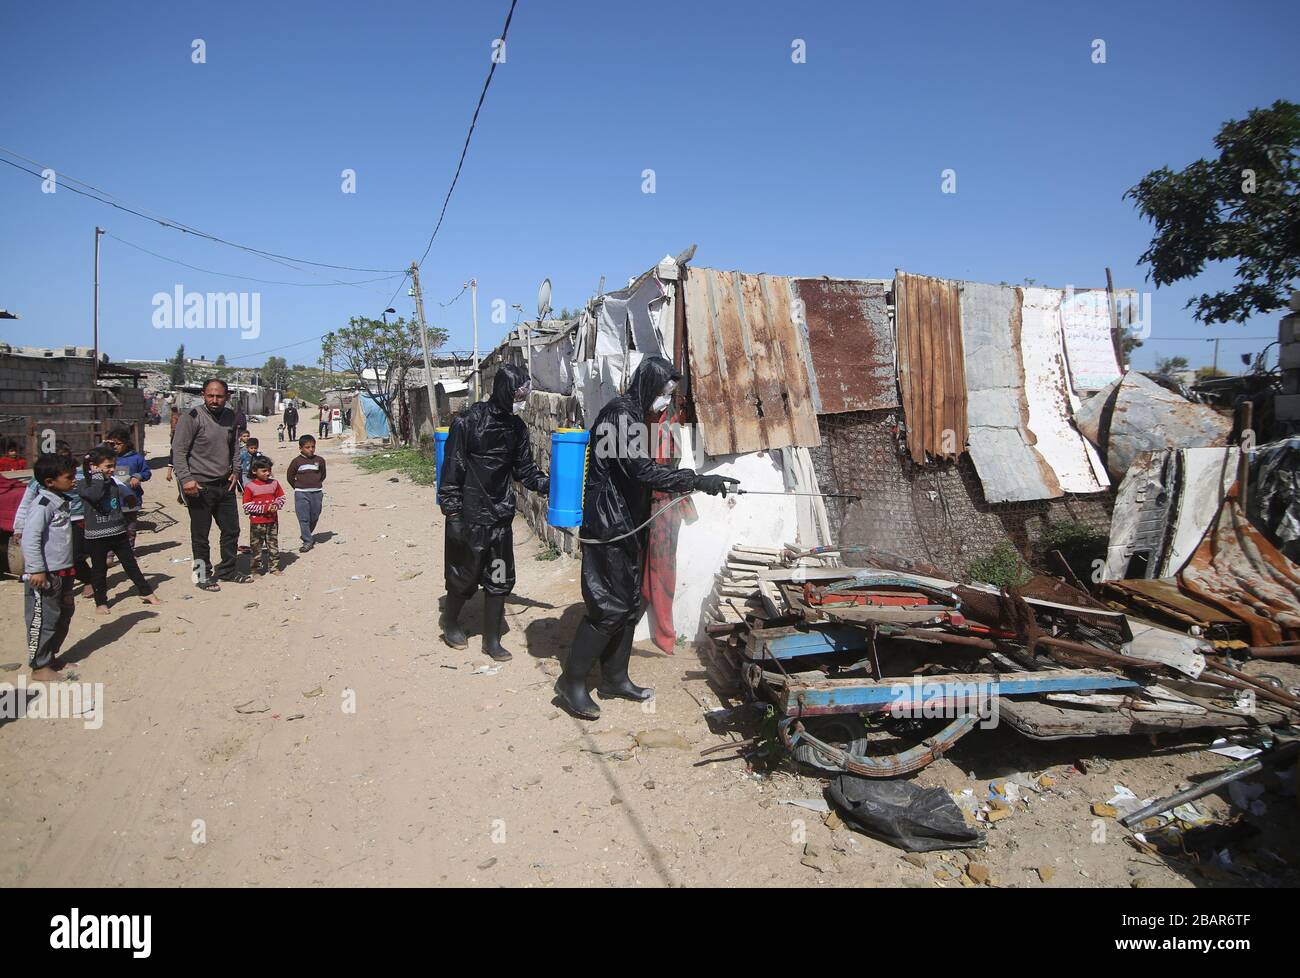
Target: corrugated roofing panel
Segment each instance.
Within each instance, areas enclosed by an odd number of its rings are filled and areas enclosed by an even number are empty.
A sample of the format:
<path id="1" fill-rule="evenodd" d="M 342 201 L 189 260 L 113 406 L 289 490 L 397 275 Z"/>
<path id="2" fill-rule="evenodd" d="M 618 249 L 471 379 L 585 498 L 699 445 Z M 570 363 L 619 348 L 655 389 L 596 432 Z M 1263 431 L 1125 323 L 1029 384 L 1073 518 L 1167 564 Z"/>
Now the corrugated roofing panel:
<path id="1" fill-rule="evenodd" d="M 887 285 L 882 282 L 817 278 L 800 278 L 791 280 L 795 296 L 802 303 L 812 364 L 813 395 L 818 415 L 898 407 L 898 400 L 894 342 L 887 307 Z"/>
<path id="2" fill-rule="evenodd" d="M 728 455 L 795 445 L 809 447 L 821 444 L 806 365 L 807 351 L 794 319 L 789 278 L 729 272 L 690 266 L 685 277 L 686 319 L 693 399 L 704 448 L 709 455 Z"/>
<path id="3" fill-rule="evenodd" d="M 1058 497 L 1063 493 L 1054 471 L 1030 443 L 1025 427 L 1030 413 L 1025 395 L 1024 369 L 1020 351 L 1021 329 L 1021 289 L 968 282 L 960 285 L 961 326 L 966 352 L 965 368 L 968 391 L 969 449 L 988 502 L 1024 501 Z"/>
<path id="4" fill-rule="evenodd" d="M 964 450 L 967 440 L 967 380 L 957 285 L 951 281 L 898 271 L 895 280 L 895 313 L 897 332 L 899 382 L 907 428 L 908 445 L 913 461 L 923 465 L 927 458 L 954 458 Z"/>
<path id="5" fill-rule="evenodd" d="M 1030 443 L 1055 473 L 1060 488 L 1065 492 L 1085 494 L 1100 492 L 1110 484 L 1103 464 L 1095 449 L 1082 437 L 1072 421 L 1069 381 L 1067 375 L 1061 311 L 1064 294 L 1059 289 L 1025 288 L 1022 292 L 1022 323 L 1020 349 L 1026 385 L 1025 393 L 1028 409 L 1026 429 Z"/>

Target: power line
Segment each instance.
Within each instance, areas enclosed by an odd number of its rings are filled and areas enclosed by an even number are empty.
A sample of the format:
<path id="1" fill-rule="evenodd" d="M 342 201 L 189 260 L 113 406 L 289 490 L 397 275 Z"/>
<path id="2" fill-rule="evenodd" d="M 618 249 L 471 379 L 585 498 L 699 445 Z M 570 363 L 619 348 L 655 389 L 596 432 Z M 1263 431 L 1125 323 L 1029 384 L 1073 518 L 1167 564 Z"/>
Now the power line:
<path id="1" fill-rule="evenodd" d="M 53 172 L 71 183 L 79 184 L 90 189 L 85 191 L 65 183 L 65 189 L 163 226 L 270 259 L 286 261 L 325 268 L 370 273 L 398 274 L 400 270 L 337 265 L 303 259 L 267 251 L 231 241 L 176 221 L 143 212 L 120 202 L 114 195 L 38 162 L 29 161 Z M 9 160 L 0 158 L 3 163 L 44 180 L 44 174 L 27 168 Z M 4 147 L 0 147 L 1 151 L 24 160 L 28 159 Z"/>
<path id="2" fill-rule="evenodd" d="M 232 273 L 215 271 L 190 264 L 152 251 L 105 230 L 105 236 L 158 259 L 209 274 L 265 284 L 305 287 L 359 286 L 370 283 L 388 280 L 397 277 L 397 273 L 355 282 L 332 281 L 316 283 L 303 283 L 264 279 Z"/>
<path id="3" fill-rule="evenodd" d="M 422 256 L 417 264 L 421 266 L 426 258 L 441 226 L 451 197 L 459 178 L 475 127 L 498 62 L 493 58 L 475 109 L 462 149 L 456 170 L 448 190 L 437 222 Z M 517 0 L 512 0 L 500 37 L 501 44 L 505 44 Z"/>
<path id="4" fill-rule="evenodd" d="M 469 283 L 466 282 L 459 293 L 447 302 L 438 304 L 442 308 L 446 308 L 455 303 L 459 298 L 465 294 L 469 287 Z"/>

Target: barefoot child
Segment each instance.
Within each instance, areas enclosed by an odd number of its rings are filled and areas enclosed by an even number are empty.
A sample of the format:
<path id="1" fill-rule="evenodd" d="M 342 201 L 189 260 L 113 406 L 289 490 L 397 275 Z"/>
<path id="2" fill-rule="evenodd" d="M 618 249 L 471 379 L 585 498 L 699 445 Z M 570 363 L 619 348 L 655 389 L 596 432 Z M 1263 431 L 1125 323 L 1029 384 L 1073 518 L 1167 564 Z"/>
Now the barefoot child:
<path id="1" fill-rule="evenodd" d="M 281 574 L 278 550 L 278 511 L 284 506 L 285 494 L 278 481 L 271 478 L 272 463 L 266 456 L 256 455 L 250 462 L 250 478 L 245 484 L 243 495 L 243 507 L 250 519 L 250 544 L 252 556 L 252 567 L 255 573 L 270 573 L 277 576 Z M 265 568 L 258 566 L 265 555 Z"/>
<path id="2" fill-rule="evenodd" d="M 109 552 L 114 553 L 146 604 L 160 603 L 151 586 L 143 576 L 128 543 L 122 498 L 131 494 L 131 490 L 120 485 L 114 478 L 116 453 L 110 446 L 102 445 L 89 452 L 84 467 L 84 482 L 79 491 L 85 503 L 85 547 L 91 559 L 92 584 L 97 614 L 108 615 L 106 578 Z"/>
<path id="3" fill-rule="evenodd" d="M 58 680 L 56 657 L 68 632 L 74 609 L 75 578 L 70 510 L 71 502 L 67 494 L 75 490 L 76 464 L 70 459 L 51 454 L 39 456 L 34 467 L 34 480 L 40 486 L 27 514 L 22 539 L 23 556 L 26 573 L 24 605 L 31 680 L 45 682 Z"/>

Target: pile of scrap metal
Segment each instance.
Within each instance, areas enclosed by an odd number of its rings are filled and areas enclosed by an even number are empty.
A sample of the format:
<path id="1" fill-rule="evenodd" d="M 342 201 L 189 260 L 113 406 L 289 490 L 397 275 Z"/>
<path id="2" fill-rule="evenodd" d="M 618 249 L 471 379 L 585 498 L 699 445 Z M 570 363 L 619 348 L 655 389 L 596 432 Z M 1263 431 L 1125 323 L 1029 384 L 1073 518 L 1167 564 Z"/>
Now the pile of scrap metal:
<path id="1" fill-rule="evenodd" d="M 834 555 L 787 548 L 781 558 L 724 570 L 745 575 L 727 620 L 708 626 L 721 656 L 747 698 L 774 707 L 780 738 L 796 759 L 818 768 L 880 778 L 905 774 L 930 764 L 964 735 L 999 718 L 1034 739 L 1161 732 L 1204 727 L 1223 729 L 1288 725 L 1300 716 L 1300 693 L 1245 674 L 1206 639 L 1134 620 L 1063 582 L 1040 578 L 1013 592 L 945 579 L 935 567 L 856 547 L 858 567 L 808 566 L 809 558 L 824 561 Z M 871 739 L 873 728 L 889 733 L 889 742 Z M 901 750 L 899 737 L 916 741 Z"/>
<path id="2" fill-rule="evenodd" d="M 1294 501 L 1287 490 L 1292 476 L 1286 462 L 1300 457 L 1283 443 L 1241 455 L 1236 448 L 1172 448 L 1138 454 L 1118 490 L 1100 593 L 1113 607 L 1130 610 L 1176 630 L 1211 640 L 1217 649 L 1266 658 L 1300 657 L 1300 569 L 1273 541 L 1288 546 Z M 1256 474 L 1254 509 L 1248 497 L 1252 471 Z M 1270 541 L 1268 516 L 1275 516 L 1275 536 Z"/>

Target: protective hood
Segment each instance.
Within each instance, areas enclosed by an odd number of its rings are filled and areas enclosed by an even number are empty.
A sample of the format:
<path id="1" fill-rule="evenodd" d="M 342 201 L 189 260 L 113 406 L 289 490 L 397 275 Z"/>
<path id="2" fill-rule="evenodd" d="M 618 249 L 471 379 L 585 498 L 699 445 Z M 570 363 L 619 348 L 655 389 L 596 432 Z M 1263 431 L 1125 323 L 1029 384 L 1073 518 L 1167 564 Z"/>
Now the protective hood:
<path id="1" fill-rule="evenodd" d="M 490 403 L 493 407 L 508 414 L 513 412 L 514 395 L 516 390 L 528 383 L 528 376 L 523 367 L 508 363 L 503 365 L 496 371 Z"/>
<path id="2" fill-rule="evenodd" d="M 626 395 L 639 409 L 639 413 L 643 416 L 651 413 L 652 405 L 670 381 L 680 381 L 681 375 L 668 359 L 661 357 L 649 357 L 644 359 L 634 372 L 630 380 Z"/>

